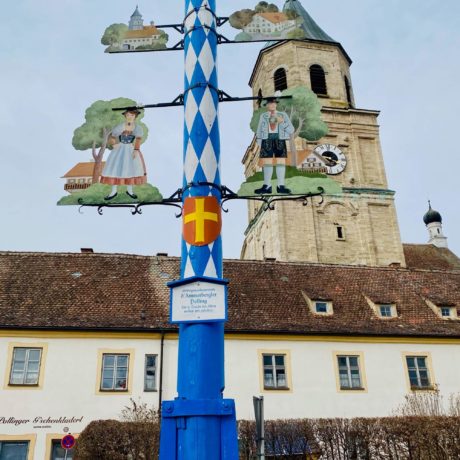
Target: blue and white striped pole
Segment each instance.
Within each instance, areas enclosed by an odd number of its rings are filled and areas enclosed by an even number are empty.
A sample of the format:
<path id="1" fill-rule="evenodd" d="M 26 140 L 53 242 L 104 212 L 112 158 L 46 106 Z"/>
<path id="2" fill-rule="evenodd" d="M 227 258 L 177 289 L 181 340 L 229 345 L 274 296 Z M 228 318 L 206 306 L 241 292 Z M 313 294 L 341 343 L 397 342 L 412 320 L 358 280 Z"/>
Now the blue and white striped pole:
<path id="1" fill-rule="evenodd" d="M 234 401 L 223 399 L 224 381 L 224 321 L 201 323 L 183 323 L 179 325 L 178 396 L 175 401 L 163 402 L 160 460 L 238 460 L 238 453 Z M 221 202 L 220 153 L 220 143 L 218 113 L 217 42 L 216 0 L 185 0 L 185 90 L 184 157 L 183 198 L 213 196 Z M 220 234 L 216 240 L 203 246 L 195 246 L 182 240 L 181 278 L 204 277 L 221 280 L 223 275 L 222 242 Z M 211 182 L 214 186 L 202 185 Z"/>

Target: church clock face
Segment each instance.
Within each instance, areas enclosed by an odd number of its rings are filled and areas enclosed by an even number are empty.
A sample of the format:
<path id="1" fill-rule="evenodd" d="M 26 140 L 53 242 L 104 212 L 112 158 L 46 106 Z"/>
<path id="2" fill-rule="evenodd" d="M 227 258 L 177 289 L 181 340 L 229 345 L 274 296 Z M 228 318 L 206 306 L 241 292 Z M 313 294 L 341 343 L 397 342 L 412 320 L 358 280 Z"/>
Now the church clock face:
<path id="1" fill-rule="evenodd" d="M 316 147 L 313 152 L 315 156 L 320 157 L 323 161 L 327 169 L 327 173 L 331 175 L 335 175 L 339 174 L 343 172 L 347 164 L 347 159 L 344 153 L 336 146 L 332 144 L 321 144 Z"/>

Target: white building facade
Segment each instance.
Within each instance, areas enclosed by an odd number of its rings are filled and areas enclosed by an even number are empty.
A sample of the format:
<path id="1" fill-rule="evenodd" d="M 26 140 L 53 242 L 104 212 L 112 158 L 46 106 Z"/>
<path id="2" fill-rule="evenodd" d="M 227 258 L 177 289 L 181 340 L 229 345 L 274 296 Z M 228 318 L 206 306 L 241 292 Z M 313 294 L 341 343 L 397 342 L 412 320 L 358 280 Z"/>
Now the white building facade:
<path id="1" fill-rule="evenodd" d="M 27 460 L 57 459 L 62 458 L 56 448 L 64 434 L 71 433 L 76 436 L 94 419 L 119 419 L 123 408 L 130 405 L 130 398 L 158 408 L 161 399 L 173 399 L 176 395 L 177 334 L 137 333 L 30 331 L 2 332 L 0 342 L 1 361 L 0 376 L 3 386 L 0 396 L 0 443 L 27 450 Z M 226 338 L 226 397 L 235 398 L 238 419 L 253 419 L 252 395 L 264 395 L 267 419 L 285 418 L 372 417 L 389 415 L 403 403 L 405 395 L 415 390 L 412 381 L 419 379 L 420 390 L 438 387 L 444 396 L 460 392 L 459 375 L 451 370 L 460 368 L 460 339 L 396 338 L 331 336 L 295 336 L 244 334 L 228 334 Z M 13 354 L 17 349 L 40 350 L 41 354 L 36 384 L 33 375 L 29 384 L 11 384 L 14 363 Z M 102 362 L 112 357 L 127 357 L 127 367 L 114 370 Z M 126 379 L 126 386 L 115 380 L 111 389 L 102 376 L 111 377 L 115 372 L 120 380 Z"/>

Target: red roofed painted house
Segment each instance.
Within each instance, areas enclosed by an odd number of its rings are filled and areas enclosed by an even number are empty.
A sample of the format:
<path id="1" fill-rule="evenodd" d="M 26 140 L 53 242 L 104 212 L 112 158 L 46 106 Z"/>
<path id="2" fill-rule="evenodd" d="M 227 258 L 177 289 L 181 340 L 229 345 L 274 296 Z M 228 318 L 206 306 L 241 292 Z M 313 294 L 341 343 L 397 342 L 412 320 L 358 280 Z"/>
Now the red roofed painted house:
<path id="1" fill-rule="evenodd" d="M 154 25 L 153 20 L 148 26 L 144 26 L 142 17 L 137 6 L 129 21 L 129 29 L 126 33 L 121 44 L 123 49 L 128 50 L 132 50 L 142 46 L 150 46 L 156 43 L 161 37 L 160 31 Z"/>
<path id="2" fill-rule="evenodd" d="M 287 32 L 296 28 L 297 20 L 290 20 L 283 12 L 268 12 L 266 13 L 256 13 L 249 24 L 243 28 L 243 31 L 251 35 L 257 34 L 264 35 L 269 35 L 277 33 Z"/>
<path id="3" fill-rule="evenodd" d="M 78 163 L 61 178 L 67 179 L 64 188 L 67 192 L 72 193 L 83 190 L 87 188 L 92 184 L 92 180 L 94 168 L 95 163 L 92 161 L 87 162 L 82 162 Z M 101 171 L 106 163 L 102 161 L 102 163 Z"/>

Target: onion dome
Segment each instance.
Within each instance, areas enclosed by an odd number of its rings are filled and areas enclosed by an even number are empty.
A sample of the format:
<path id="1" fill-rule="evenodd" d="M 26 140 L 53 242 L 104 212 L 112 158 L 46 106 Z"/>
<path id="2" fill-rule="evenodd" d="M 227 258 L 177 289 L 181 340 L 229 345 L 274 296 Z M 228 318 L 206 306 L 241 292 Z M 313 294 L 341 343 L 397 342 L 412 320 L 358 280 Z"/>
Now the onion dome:
<path id="1" fill-rule="evenodd" d="M 442 218 L 439 212 L 435 210 L 433 210 L 431 206 L 431 202 L 429 200 L 429 209 L 425 215 L 424 214 L 423 220 L 426 225 L 428 225 L 432 223 L 442 223 Z"/>

